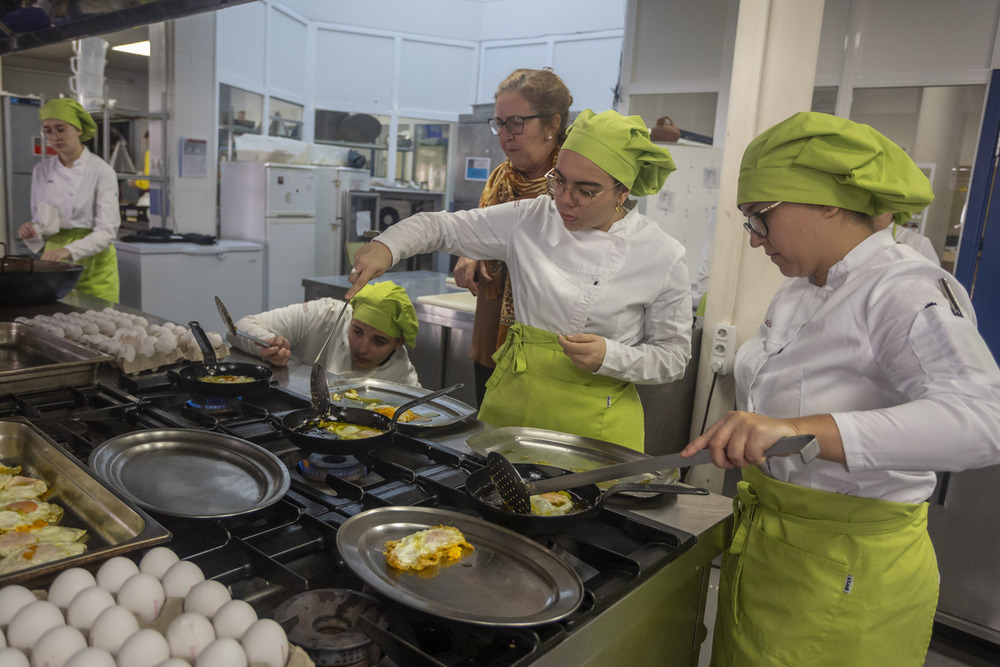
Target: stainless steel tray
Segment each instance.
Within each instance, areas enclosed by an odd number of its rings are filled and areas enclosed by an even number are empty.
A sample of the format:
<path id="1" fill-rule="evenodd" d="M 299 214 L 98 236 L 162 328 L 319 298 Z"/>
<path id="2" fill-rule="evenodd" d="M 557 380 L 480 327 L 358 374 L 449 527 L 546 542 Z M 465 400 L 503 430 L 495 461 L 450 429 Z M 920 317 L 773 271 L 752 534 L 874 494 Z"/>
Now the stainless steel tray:
<path id="1" fill-rule="evenodd" d="M 80 566 L 168 541 L 172 535 L 161 525 L 144 512 L 129 505 L 91 475 L 84 466 L 24 418 L 16 417 L 0 420 L 0 461 L 8 465 L 21 465 L 23 475 L 43 480 L 50 486 L 45 499 L 62 507 L 65 512 L 61 525 L 87 530 L 87 551 L 79 555 L 0 576 L 0 586 L 16 583 L 40 582 L 56 571 L 71 566 Z"/>
<path id="2" fill-rule="evenodd" d="M 533 463 L 553 466 L 576 472 L 583 472 L 614 464 L 650 458 L 647 454 L 612 443 L 560 432 L 528 427 L 501 427 L 487 430 L 468 438 L 467 443 L 472 450 L 484 456 L 493 451 L 500 453 L 514 463 Z M 640 482 L 646 480 L 672 484 L 680 479 L 679 469 L 668 469 L 655 474 L 638 475 L 624 479 L 603 482 L 598 485 L 604 490 L 619 482 Z"/>
<path id="3" fill-rule="evenodd" d="M 59 337 L 32 326 L 17 322 L 0 322 L 0 394 L 22 392 L 68 385 L 85 384 L 96 380 L 99 364 L 112 361 L 112 357 L 75 342 Z"/>
<path id="4" fill-rule="evenodd" d="M 348 566 L 367 583 L 389 598 L 417 609 L 446 618 L 479 625 L 529 626 L 558 620 L 573 612 L 583 599 L 583 584 L 574 570 L 553 552 L 529 538 L 478 518 L 443 509 L 416 507 L 386 507 L 366 511 L 352 517 L 342 524 L 336 535 L 338 549 Z M 401 572 L 387 565 L 383 551 L 385 542 L 441 524 L 458 528 L 475 549 L 457 561 L 412 573 Z"/>
<path id="5" fill-rule="evenodd" d="M 97 475 L 127 498 L 146 509 L 168 515 L 195 518 L 215 518 L 239 515 L 266 507 L 281 499 L 290 487 L 289 471 L 274 454 L 246 440 L 220 433 L 191 429 L 155 429 L 121 435 L 105 441 L 91 453 L 88 463 Z"/>
<path id="6" fill-rule="evenodd" d="M 353 388 L 363 399 L 376 399 L 388 405 L 398 406 L 431 392 L 429 389 L 404 385 L 383 380 L 359 378 L 351 381 L 338 383 L 330 387 L 331 393 L 342 393 Z M 426 415 L 427 419 L 398 424 L 401 429 L 423 429 L 440 427 L 450 425 L 476 414 L 477 410 L 465 403 L 446 395 L 435 399 L 414 409 L 418 415 Z M 343 399 L 335 402 L 341 405 L 353 407 L 365 407 L 367 403 L 350 399 Z"/>

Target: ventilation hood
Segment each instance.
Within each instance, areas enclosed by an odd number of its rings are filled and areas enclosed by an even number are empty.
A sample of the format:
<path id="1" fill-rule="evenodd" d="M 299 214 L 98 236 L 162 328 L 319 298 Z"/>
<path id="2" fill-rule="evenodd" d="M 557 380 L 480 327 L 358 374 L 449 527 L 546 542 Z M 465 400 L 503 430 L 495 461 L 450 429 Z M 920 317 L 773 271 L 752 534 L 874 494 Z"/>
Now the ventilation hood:
<path id="1" fill-rule="evenodd" d="M 0 56 L 50 44 L 123 30 L 129 28 L 238 5 L 253 0 L 0 0 Z"/>

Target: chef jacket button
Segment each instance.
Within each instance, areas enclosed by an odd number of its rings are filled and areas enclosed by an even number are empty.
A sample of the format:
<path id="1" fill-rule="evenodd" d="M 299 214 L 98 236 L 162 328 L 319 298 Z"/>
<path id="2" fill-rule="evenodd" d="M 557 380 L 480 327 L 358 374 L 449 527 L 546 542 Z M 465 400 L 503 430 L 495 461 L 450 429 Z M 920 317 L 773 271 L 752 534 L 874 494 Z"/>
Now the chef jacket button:
<path id="1" fill-rule="evenodd" d="M 598 281 L 594 281 L 594 283 L 593 283 L 595 286 L 598 285 Z"/>

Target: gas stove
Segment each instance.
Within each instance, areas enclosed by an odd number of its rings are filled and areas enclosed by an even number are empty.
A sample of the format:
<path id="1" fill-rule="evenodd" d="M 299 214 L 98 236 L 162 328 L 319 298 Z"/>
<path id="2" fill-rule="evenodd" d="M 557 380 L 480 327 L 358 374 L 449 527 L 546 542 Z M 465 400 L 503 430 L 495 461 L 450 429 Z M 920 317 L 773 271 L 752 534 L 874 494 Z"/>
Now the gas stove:
<path id="1" fill-rule="evenodd" d="M 198 564 L 207 576 L 228 585 L 233 595 L 252 604 L 260 616 L 272 616 L 281 604 L 308 591 L 339 589 L 358 591 L 382 604 L 381 622 L 368 633 L 383 652 L 399 665 L 528 665 L 576 633 L 698 542 L 694 536 L 648 520 L 626 509 L 606 505 L 598 515 L 561 533 L 534 538 L 569 563 L 584 583 L 584 600 L 577 610 L 562 620 L 529 627 L 481 626 L 445 619 L 399 604 L 372 591 L 344 564 L 336 548 L 337 529 L 351 517 L 370 509 L 392 506 L 436 507 L 478 516 L 464 489 L 465 478 L 486 463 L 480 455 L 460 453 L 434 442 L 434 431 L 396 432 L 390 445 L 359 456 L 321 456 L 302 451 L 282 435 L 280 416 L 310 404 L 308 398 L 275 386 L 257 397 L 221 399 L 193 395 L 181 389 L 176 377 L 170 372 L 140 376 L 122 376 L 116 385 L 103 382 L 0 397 L 0 417 L 23 416 L 84 463 L 97 445 L 112 437 L 143 429 L 182 428 L 216 431 L 248 440 L 275 454 L 289 469 L 293 484 L 283 500 L 247 515 L 219 519 L 191 519 L 150 513 L 174 535 L 169 546 L 179 555 Z"/>

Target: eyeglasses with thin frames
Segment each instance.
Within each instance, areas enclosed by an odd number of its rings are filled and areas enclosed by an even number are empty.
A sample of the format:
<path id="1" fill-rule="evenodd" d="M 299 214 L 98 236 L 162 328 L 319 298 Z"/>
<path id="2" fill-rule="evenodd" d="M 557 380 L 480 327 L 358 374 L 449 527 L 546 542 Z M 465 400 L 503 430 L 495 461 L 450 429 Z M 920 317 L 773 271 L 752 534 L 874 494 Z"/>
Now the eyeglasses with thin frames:
<path id="1" fill-rule="evenodd" d="M 549 191 L 553 197 L 559 197 L 568 189 L 572 200 L 577 206 L 584 207 L 588 207 L 596 197 L 603 193 L 614 189 L 615 185 L 597 192 L 591 192 L 577 186 L 567 186 L 566 181 L 557 175 L 553 169 L 545 174 Z"/>
<path id="2" fill-rule="evenodd" d="M 769 234 L 769 229 L 765 219 L 766 215 L 779 205 L 784 202 L 778 201 L 755 213 L 748 215 L 746 220 L 743 224 L 744 229 L 749 233 L 755 234 L 761 239 L 766 239 Z"/>
<path id="3" fill-rule="evenodd" d="M 542 117 L 538 115 L 522 116 L 515 115 L 504 120 L 497 117 L 488 118 L 487 123 L 491 131 L 494 135 L 498 135 L 501 127 L 505 127 L 508 133 L 512 135 L 518 135 L 524 132 L 525 121 L 536 118 Z"/>

